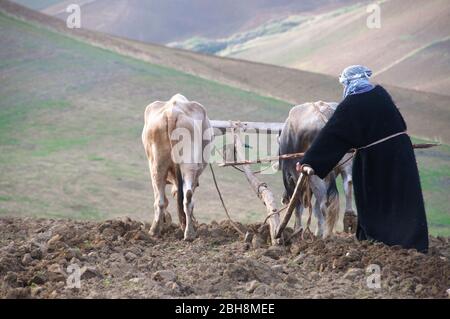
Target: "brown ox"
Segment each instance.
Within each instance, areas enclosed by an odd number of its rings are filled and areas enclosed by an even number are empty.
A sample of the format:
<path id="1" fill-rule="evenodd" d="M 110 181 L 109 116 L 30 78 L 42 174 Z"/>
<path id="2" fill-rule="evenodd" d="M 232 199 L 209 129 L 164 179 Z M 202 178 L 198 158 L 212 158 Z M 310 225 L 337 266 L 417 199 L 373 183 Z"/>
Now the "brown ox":
<path id="1" fill-rule="evenodd" d="M 199 177 L 207 164 L 209 152 L 209 147 L 213 138 L 211 126 L 204 107 L 200 103 L 188 101 L 184 96 L 177 94 L 166 102 L 155 101 L 147 107 L 145 113 L 145 123 L 142 135 L 142 139 L 149 163 L 150 172 L 154 191 L 154 206 L 155 216 L 149 233 L 154 236 L 160 235 L 162 226 L 171 222 L 170 214 L 167 212 L 168 200 L 165 194 L 166 184 L 172 184 L 172 194 L 177 197 L 177 206 L 180 225 L 183 231 L 185 240 L 193 240 L 196 236 L 193 214 L 193 195 L 198 183 Z"/>

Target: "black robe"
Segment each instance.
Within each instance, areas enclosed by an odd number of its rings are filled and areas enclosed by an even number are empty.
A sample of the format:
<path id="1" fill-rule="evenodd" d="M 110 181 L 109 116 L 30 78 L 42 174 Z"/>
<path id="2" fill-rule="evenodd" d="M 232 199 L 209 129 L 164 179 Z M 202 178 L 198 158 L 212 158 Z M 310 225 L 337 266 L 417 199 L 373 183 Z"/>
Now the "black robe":
<path id="1" fill-rule="evenodd" d="M 415 155 L 409 135 L 401 135 L 356 153 L 353 164 L 353 181 L 355 201 L 358 214 L 358 222 L 356 235 L 359 240 L 370 240 L 379 241 L 389 245 L 399 245 L 405 248 L 414 248 L 425 253 L 428 248 L 428 232 L 423 198 Z M 353 148 L 359 148 L 396 133 L 407 130 L 405 121 L 386 90 L 380 86 L 376 86 L 372 91 L 348 96 L 339 104 L 334 114 L 318 135 L 300 163 L 310 165 L 319 177 L 324 178 L 337 164 L 347 151 Z"/>

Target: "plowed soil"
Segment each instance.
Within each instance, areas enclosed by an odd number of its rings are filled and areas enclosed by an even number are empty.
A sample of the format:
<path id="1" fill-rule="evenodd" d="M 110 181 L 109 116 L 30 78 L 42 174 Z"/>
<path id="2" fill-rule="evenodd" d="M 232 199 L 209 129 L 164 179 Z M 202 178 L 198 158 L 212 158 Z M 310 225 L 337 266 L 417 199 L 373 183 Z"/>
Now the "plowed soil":
<path id="1" fill-rule="evenodd" d="M 198 225 L 198 238 L 191 242 L 182 241 L 182 231 L 174 224 L 168 225 L 161 238 L 152 238 L 147 234 L 150 225 L 128 219 L 93 222 L 63 220 L 2 218 L 0 222 L 0 298 L 223 298 L 447 298 L 450 285 L 450 247 L 448 238 L 430 238 L 430 252 L 425 254 L 377 243 L 359 242 L 349 235 L 339 234 L 328 240 L 295 238 L 284 246 L 270 247 L 267 242 L 268 227 L 259 225 L 244 226 L 255 233 L 251 242 L 245 242 L 228 222 Z M 71 287 L 75 274 L 80 274 L 80 287 Z M 370 272 L 373 264 L 378 265 L 380 270 L 375 277 Z M 378 281 L 382 288 L 375 288 Z"/>

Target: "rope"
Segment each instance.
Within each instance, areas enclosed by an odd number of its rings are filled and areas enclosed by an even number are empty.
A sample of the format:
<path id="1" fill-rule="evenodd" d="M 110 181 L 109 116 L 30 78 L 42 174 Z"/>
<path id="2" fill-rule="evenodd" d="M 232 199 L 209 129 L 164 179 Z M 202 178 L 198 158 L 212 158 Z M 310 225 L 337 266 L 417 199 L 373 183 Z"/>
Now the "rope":
<path id="1" fill-rule="evenodd" d="M 358 150 L 359 149 L 353 149 L 352 152 L 352 154 L 343 162 L 335 166 L 334 170 L 339 169 L 355 157 Z"/>
<path id="2" fill-rule="evenodd" d="M 334 168 L 334 169 L 338 169 L 344 165 L 349 161 L 354 158 L 359 150 L 361 150 L 366 149 L 386 141 L 398 136 L 403 135 L 407 135 L 407 132 L 405 131 L 403 132 L 399 132 L 378 140 L 365 146 L 354 149 L 351 150 L 352 154 L 342 163 L 341 163 Z"/>
<path id="3" fill-rule="evenodd" d="M 264 224 L 266 224 L 269 219 L 270 218 L 274 215 L 279 214 L 283 211 L 289 206 L 287 205 L 284 206 L 284 207 L 280 209 L 275 212 L 273 212 L 267 215 L 263 223 Z"/>
<path id="4" fill-rule="evenodd" d="M 403 131 L 403 132 L 396 133 L 386 137 L 378 140 L 372 143 L 365 146 L 361 147 L 356 150 L 359 150 L 369 148 L 373 146 L 381 143 L 388 140 L 403 134 L 407 135 L 407 131 Z"/>
<path id="5" fill-rule="evenodd" d="M 232 220 L 224 202 L 221 192 L 217 183 L 216 177 L 212 166 L 213 165 L 209 164 L 215 186 L 221 202 L 225 212 L 230 222 L 237 232 L 244 237 L 245 237 L 245 233 L 242 232 L 242 231 L 233 220 Z"/>

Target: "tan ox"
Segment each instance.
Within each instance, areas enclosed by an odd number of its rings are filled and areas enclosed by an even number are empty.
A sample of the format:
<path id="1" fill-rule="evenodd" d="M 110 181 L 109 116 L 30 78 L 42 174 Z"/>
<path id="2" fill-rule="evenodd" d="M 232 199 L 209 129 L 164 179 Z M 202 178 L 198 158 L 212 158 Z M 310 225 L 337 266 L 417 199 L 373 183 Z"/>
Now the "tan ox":
<path id="1" fill-rule="evenodd" d="M 213 134 L 209 119 L 203 106 L 196 102 L 189 101 L 184 96 L 177 94 L 166 102 L 155 101 L 147 107 L 145 113 L 145 124 L 142 135 L 142 139 L 148 159 L 154 194 L 154 219 L 149 233 L 154 236 L 160 235 L 163 225 L 170 222 L 170 215 L 167 211 L 168 200 L 165 194 L 166 184 L 172 184 L 172 194 L 177 197 L 177 206 L 180 225 L 183 231 L 185 240 L 193 240 L 196 236 L 193 214 L 193 195 L 200 176 L 207 164 L 209 153 L 208 146 L 212 145 Z"/>

